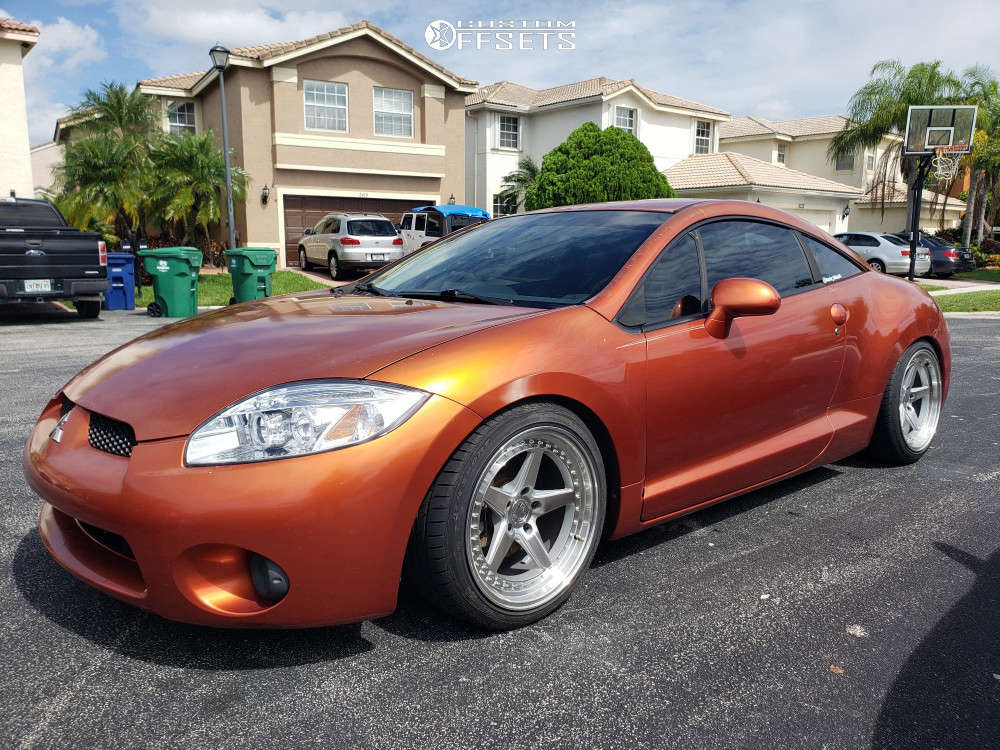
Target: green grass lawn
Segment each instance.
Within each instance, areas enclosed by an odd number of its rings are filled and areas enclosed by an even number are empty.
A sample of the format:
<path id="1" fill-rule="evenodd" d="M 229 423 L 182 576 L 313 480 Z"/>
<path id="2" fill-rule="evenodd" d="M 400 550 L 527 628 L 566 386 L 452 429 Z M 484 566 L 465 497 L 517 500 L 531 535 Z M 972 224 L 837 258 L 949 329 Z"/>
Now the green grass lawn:
<path id="1" fill-rule="evenodd" d="M 964 293 L 934 297 L 935 301 L 943 312 L 967 312 L 1000 311 L 1000 290 L 996 291 L 987 291 Z"/>
<path id="2" fill-rule="evenodd" d="M 920 283 L 919 286 L 925 290 L 929 292 L 933 291 L 937 291 L 946 289 L 949 287 L 938 285 Z"/>
<path id="3" fill-rule="evenodd" d="M 973 271 L 964 272 L 955 274 L 953 278 L 957 279 L 987 281 L 1000 283 L 1000 268 L 992 268 L 988 269 L 980 269 Z"/>
<path id="4" fill-rule="evenodd" d="M 198 306 L 212 306 L 227 305 L 233 294 L 231 276 L 227 273 L 200 273 L 198 285 Z M 329 285 L 320 284 L 297 272 L 281 270 L 274 273 L 272 277 L 272 295 L 276 296 L 289 293 L 329 288 Z M 136 300 L 136 309 L 144 308 L 153 300 L 152 287 L 144 286 L 141 294 Z"/>

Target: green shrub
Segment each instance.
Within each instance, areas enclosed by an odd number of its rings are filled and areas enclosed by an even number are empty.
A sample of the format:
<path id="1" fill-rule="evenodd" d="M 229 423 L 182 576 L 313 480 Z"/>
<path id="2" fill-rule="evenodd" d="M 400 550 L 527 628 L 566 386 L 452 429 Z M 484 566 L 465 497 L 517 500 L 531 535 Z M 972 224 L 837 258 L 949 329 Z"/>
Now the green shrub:
<path id="1" fill-rule="evenodd" d="M 564 142 L 544 156 L 538 176 L 533 185 L 528 186 L 525 193 L 525 206 L 527 210 L 558 206 L 611 201 L 674 197 L 676 195 L 661 172 L 656 167 L 650 152 L 635 136 L 614 126 L 602 131 L 595 123 L 587 122 L 572 132 Z"/>

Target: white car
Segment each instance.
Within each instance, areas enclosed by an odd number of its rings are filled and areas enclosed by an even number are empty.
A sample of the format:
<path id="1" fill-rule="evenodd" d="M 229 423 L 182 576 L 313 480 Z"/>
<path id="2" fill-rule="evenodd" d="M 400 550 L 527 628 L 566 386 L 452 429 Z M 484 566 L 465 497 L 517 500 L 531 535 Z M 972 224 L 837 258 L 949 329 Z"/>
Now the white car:
<path id="1" fill-rule="evenodd" d="M 376 269 L 403 256 L 403 241 L 390 221 L 380 214 L 348 213 L 329 213 L 311 229 L 307 229 L 298 246 L 299 266 L 304 270 L 316 263 L 327 267 L 332 279 L 340 278 L 346 270 L 365 270 Z"/>
<path id="2" fill-rule="evenodd" d="M 909 242 L 890 234 L 875 232 L 848 232 L 835 235 L 835 238 L 852 249 L 864 258 L 872 269 L 880 272 L 901 275 L 908 275 L 910 266 L 910 253 Z M 915 274 L 920 275 L 926 274 L 931 268 L 930 252 L 927 247 L 918 246 L 915 267 Z"/>
<path id="3" fill-rule="evenodd" d="M 403 240 L 404 254 L 409 254 L 434 241 L 452 232 L 465 227 L 478 224 L 490 220 L 490 214 L 484 210 L 473 206 L 450 204 L 418 207 L 402 215 L 400 225 L 400 234 Z"/>

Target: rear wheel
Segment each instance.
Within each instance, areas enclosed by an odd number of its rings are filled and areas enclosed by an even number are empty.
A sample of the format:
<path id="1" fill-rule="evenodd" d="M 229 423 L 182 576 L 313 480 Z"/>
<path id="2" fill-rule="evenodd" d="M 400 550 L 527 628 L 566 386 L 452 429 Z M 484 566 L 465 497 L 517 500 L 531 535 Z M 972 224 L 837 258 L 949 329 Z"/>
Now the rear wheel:
<path id="1" fill-rule="evenodd" d="M 328 268 L 331 278 L 335 280 L 340 278 L 342 272 L 339 267 L 338 261 L 335 252 L 330 252 L 328 260 Z"/>
<path id="2" fill-rule="evenodd" d="M 85 301 L 78 301 L 74 303 L 79 317 L 83 319 L 93 319 L 98 318 L 101 310 L 101 302 L 90 300 Z"/>
<path id="3" fill-rule="evenodd" d="M 912 345 L 905 351 L 894 369 L 884 394 L 869 450 L 878 459 L 895 464 L 908 464 L 917 461 L 928 449 L 937 429 L 943 402 L 943 388 L 940 362 L 936 352 L 929 343 L 921 341 Z"/>
<path id="4" fill-rule="evenodd" d="M 445 466 L 421 507 L 411 539 L 408 573 L 429 599 L 450 614 L 489 629 L 509 629 L 523 626 L 549 615 L 567 600 L 593 558 L 603 527 L 607 494 L 605 472 L 598 445 L 584 423 L 569 410 L 553 404 L 538 403 L 516 407 L 487 421 L 468 437 Z"/>
<path id="5" fill-rule="evenodd" d="M 868 261 L 869 266 L 875 271 L 881 273 L 885 273 L 886 270 L 885 265 L 881 260 L 877 259 L 872 259 Z"/>
<path id="6" fill-rule="evenodd" d="M 304 270 L 308 270 L 310 266 L 304 248 L 299 247 L 298 251 L 299 265 L 300 269 Z"/>

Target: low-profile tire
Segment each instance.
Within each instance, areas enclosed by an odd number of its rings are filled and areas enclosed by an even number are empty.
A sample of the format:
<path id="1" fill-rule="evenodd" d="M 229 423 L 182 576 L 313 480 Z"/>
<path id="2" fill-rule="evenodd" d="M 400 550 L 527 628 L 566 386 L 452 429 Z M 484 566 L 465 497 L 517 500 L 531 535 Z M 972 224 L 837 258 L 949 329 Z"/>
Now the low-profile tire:
<path id="1" fill-rule="evenodd" d="M 300 246 L 298 250 L 299 266 L 301 270 L 308 270 L 310 267 L 305 250 Z"/>
<path id="2" fill-rule="evenodd" d="M 934 348 L 926 341 L 918 341 L 906 349 L 895 366 L 886 386 L 869 449 L 871 457 L 889 464 L 903 465 L 916 462 L 926 453 L 936 432 L 943 403 L 943 386 L 940 361 Z"/>
<path id="3" fill-rule="evenodd" d="M 886 269 L 885 265 L 881 260 L 877 259 L 872 259 L 868 261 L 869 266 L 875 271 L 881 273 L 885 273 Z"/>
<path id="4" fill-rule="evenodd" d="M 405 575 L 425 597 L 447 613 L 489 630 L 503 630 L 521 627 L 546 617 L 565 603 L 590 564 L 602 534 L 607 502 L 606 473 L 599 447 L 584 422 L 567 408 L 539 401 L 512 408 L 484 422 L 458 448 L 441 471 L 420 508 L 410 540 Z"/>
<path id="5" fill-rule="evenodd" d="M 78 316 L 83 319 L 94 319 L 98 318 L 101 310 L 101 302 L 90 300 L 84 301 L 76 301 L 75 304 Z"/>
<path id="6" fill-rule="evenodd" d="M 339 265 L 336 254 L 332 251 L 328 257 L 328 270 L 332 280 L 336 280 L 342 278 L 343 272 Z"/>

